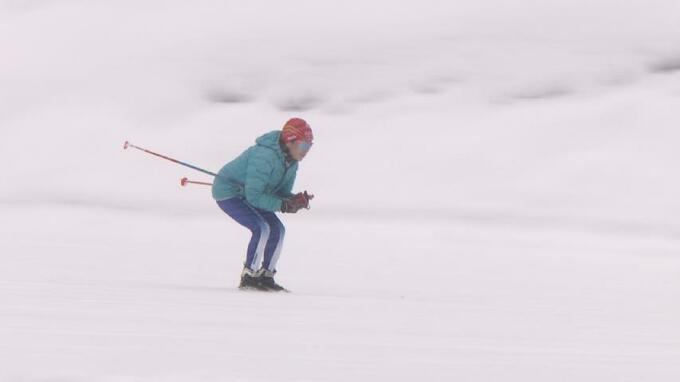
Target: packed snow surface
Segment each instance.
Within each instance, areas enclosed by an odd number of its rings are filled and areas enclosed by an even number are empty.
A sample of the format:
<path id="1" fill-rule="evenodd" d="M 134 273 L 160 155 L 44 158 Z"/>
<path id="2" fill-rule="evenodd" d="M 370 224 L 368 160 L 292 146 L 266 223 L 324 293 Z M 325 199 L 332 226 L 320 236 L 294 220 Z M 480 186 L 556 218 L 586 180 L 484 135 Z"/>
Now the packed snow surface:
<path id="1" fill-rule="evenodd" d="M 4 163 L 0 191 L 0 381 L 34 382 L 223 381 L 680 381 L 680 130 L 680 3 L 674 0 L 416 1 L 164 1 L 0 0 L 0 161 Z M 279 128 L 291 116 L 305 117 L 315 130 L 315 146 L 302 163 L 295 189 L 316 194 L 311 210 L 283 217 L 288 232 L 276 279 L 294 293 L 265 294 L 236 290 L 249 233 L 218 210 L 206 186 L 179 186 L 181 177 L 210 182 L 209 176 L 122 146 L 125 140 L 215 172 L 265 132 Z"/>

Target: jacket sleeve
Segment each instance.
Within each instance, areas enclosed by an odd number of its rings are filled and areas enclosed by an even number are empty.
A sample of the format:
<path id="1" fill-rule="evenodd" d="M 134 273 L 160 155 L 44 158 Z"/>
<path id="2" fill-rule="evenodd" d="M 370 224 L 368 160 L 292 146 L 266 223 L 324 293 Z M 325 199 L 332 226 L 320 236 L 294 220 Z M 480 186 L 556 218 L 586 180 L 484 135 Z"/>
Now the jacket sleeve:
<path id="1" fill-rule="evenodd" d="M 266 152 L 257 152 L 249 158 L 246 170 L 245 184 L 244 191 L 246 200 L 252 205 L 258 208 L 274 212 L 281 210 L 282 203 L 281 199 L 267 192 L 267 185 L 274 168 L 273 162 L 274 158 L 269 157 Z"/>
<path id="2" fill-rule="evenodd" d="M 280 190 L 278 193 L 282 198 L 287 199 L 293 197 L 292 189 L 296 178 L 297 169 L 294 169 L 292 174 L 287 180 L 280 188 Z"/>

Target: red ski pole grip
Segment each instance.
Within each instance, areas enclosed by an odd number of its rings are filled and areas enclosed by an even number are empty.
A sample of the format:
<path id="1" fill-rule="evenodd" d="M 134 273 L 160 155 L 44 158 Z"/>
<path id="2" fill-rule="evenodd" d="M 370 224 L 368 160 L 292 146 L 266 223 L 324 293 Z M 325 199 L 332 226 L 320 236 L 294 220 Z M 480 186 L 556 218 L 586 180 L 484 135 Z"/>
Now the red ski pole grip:
<path id="1" fill-rule="evenodd" d="M 180 182 L 181 186 L 186 186 L 187 182 L 188 184 L 188 179 L 189 178 L 185 177 L 183 178 L 182 178 Z"/>

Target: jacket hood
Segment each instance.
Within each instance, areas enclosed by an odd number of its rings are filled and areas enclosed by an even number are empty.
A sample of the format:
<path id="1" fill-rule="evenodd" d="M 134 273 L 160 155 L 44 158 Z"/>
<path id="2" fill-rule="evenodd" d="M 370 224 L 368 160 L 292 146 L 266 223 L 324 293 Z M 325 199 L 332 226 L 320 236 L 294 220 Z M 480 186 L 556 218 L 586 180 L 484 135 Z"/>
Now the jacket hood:
<path id="1" fill-rule="evenodd" d="M 279 143 L 281 132 L 277 130 L 278 131 L 272 131 L 261 136 L 256 139 L 256 144 L 267 147 L 275 150 L 280 151 Z"/>
<path id="2" fill-rule="evenodd" d="M 288 164 L 296 162 L 285 152 L 280 143 L 281 131 L 276 130 L 265 134 L 257 138 L 256 141 L 257 145 L 270 149 L 276 152 L 277 156 L 278 156 Z"/>

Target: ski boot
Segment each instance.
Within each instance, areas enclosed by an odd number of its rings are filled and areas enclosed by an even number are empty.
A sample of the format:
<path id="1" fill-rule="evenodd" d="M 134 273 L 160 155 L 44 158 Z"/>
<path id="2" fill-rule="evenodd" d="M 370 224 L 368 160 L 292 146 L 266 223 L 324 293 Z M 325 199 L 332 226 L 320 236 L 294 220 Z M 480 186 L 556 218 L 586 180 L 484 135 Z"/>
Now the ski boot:
<path id="1" fill-rule="evenodd" d="M 261 278 L 260 276 L 261 272 L 257 271 L 257 272 L 245 266 L 241 275 L 241 280 L 239 285 L 239 289 L 246 290 L 253 290 L 266 291 L 270 289 L 261 283 Z"/>
<path id="2" fill-rule="evenodd" d="M 287 292 L 285 288 L 275 282 L 274 277 L 275 273 L 265 269 L 261 269 L 258 271 L 259 275 L 259 281 L 260 285 L 265 287 L 268 290 L 274 292 L 278 292 L 282 291 Z"/>

